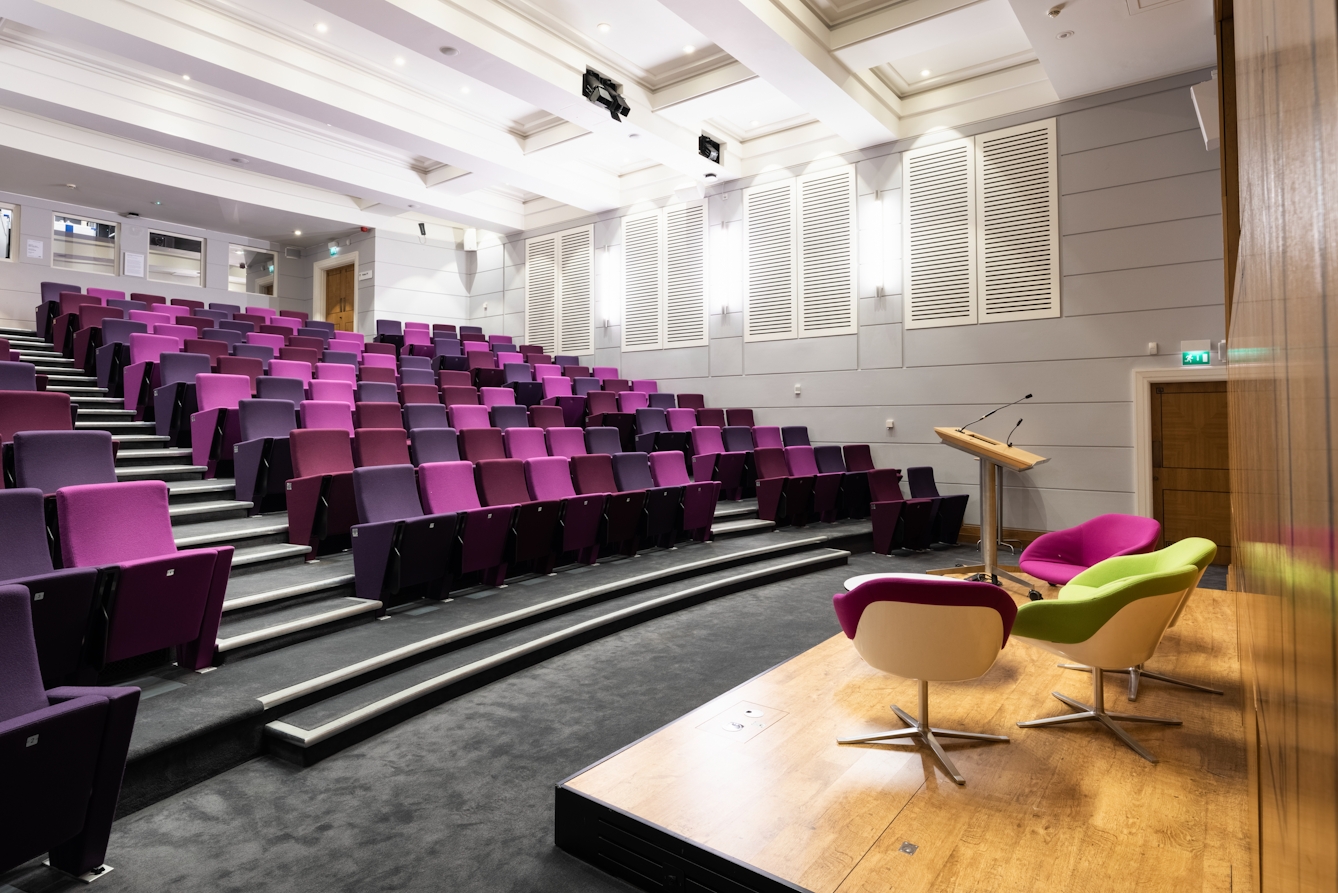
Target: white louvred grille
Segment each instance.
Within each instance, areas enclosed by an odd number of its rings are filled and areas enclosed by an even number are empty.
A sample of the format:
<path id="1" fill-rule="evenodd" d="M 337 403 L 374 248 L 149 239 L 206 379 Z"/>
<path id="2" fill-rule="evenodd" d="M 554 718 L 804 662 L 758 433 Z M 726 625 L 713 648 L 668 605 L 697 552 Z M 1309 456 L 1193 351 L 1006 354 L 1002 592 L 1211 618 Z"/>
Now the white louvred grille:
<path id="1" fill-rule="evenodd" d="M 541 345 L 546 353 L 552 354 L 556 352 L 557 273 L 556 262 L 557 239 L 551 236 L 527 240 L 526 245 L 526 296 L 525 343 Z"/>
<path id="2" fill-rule="evenodd" d="M 572 355 L 593 354 L 593 227 L 584 227 L 559 234 L 559 300 L 558 304 L 559 352 Z"/>
<path id="3" fill-rule="evenodd" d="M 772 340 L 795 337 L 795 285 L 794 180 L 749 188 L 744 195 L 745 248 L 745 341 Z"/>
<path id="4" fill-rule="evenodd" d="M 701 346 L 708 344 L 707 303 L 706 202 L 694 202 L 689 204 L 671 207 L 664 212 L 665 226 L 665 259 L 664 346 L 669 347 Z"/>
<path id="5" fill-rule="evenodd" d="M 662 323 L 661 316 L 663 279 L 661 215 L 658 211 L 650 214 L 627 218 L 624 223 L 624 305 L 622 329 L 622 349 L 631 351 L 660 348 Z"/>
<path id="6" fill-rule="evenodd" d="M 907 151 L 903 157 L 905 301 L 905 324 L 908 329 L 974 323 L 976 318 L 975 245 L 975 191 L 973 187 L 973 143 L 969 139 Z"/>
<path id="7" fill-rule="evenodd" d="M 981 135 L 976 138 L 979 169 L 979 288 L 982 322 L 1059 317 L 1058 204 L 1054 119 Z"/>
<path id="8" fill-rule="evenodd" d="M 857 332 L 857 285 L 855 211 L 855 180 L 853 167 L 843 168 L 799 177 L 799 319 L 801 336 L 852 334 Z"/>

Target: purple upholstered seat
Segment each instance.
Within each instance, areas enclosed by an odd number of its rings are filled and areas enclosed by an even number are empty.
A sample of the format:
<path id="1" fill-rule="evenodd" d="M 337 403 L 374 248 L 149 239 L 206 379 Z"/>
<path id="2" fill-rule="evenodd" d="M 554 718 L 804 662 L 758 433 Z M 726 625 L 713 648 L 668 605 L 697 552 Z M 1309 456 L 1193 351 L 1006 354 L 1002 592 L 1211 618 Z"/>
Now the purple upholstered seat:
<path id="1" fill-rule="evenodd" d="M 489 585 L 500 585 L 505 581 L 506 567 L 504 556 L 513 513 L 511 507 L 484 507 L 480 501 L 475 481 L 474 466 L 468 461 L 427 462 L 418 467 L 419 492 L 424 510 L 434 514 L 455 513 L 462 515 L 459 539 L 460 545 L 451 568 L 461 573 L 483 572 L 483 580 Z"/>
<path id="2" fill-rule="evenodd" d="M 507 385 L 515 394 L 515 399 L 518 404 L 532 407 L 541 405 L 544 399 L 542 383 L 535 381 L 514 381 Z"/>
<path id="3" fill-rule="evenodd" d="M 253 503 L 252 513 L 278 508 L 286 505 L 285 490 L 287 480 L 293 476 L 289 437 L 293 429 L 297 427 L 296 403 L 286 399 L 248 399 L 239 401 L 239 440 L 234 449 L 233 454 L 236 500 Z"/>
<path id="4" fill-rule="evenodd" d="M 871 499 L 866 471 L 849 470 L 844 461 L 841 447 L 836 445 L 826 445 L 814 447 L 814 457 L 819 473 L 828 474 L 842 474 L 842 480 L 838 500 L 837 517 L 865 518 L 869 516 Z"/>
<path id="5" fill-rule="evenodd" d="M 598 453 L 603 453 L 611 456 L 622 451 L 622 445 L 617 429 L 609 427 L 591 427 L 585 429 L 585 438 L 586 452 L 591 454 Z"/>
<path id="6" fill-rule="evenodd" d="M 721 487 L 720 483 L 713 480 L 693 481 L 689 479 L 683 453 L 675 450 L 649 453 L 649 458 L 652 475 L 655 484 L 660 487 L 682 487 L 682 514 L 680 526 L 683 531 L 695 540 L 704 541 L 711 539 L 711 529 Z"/>
<path id="7" fill-rule="evenodd" d="M 107 388 L 110 396 L 117 397 L 124 397 L 124 368 L 130 365 L 129 337 L 134 333 L 147 334 L 148 328 L 147 324 L 130 320 L 109 319 L 104 321 L 102 328 L 102 345 L 95 350 L 95 372 L 99 387 Z"/>
<path id="8" fill-rule="evenodd" d="M 377 337 L 386 336 L 399 337 L 403 335 L 403 327 L 401 321 L 397 320 L 388 320 L 378 319 L 376 322 L 376 333 Z"/>
<path id="9" fill-rule="evenodd" d="M 168 509 L 168 487 L 161 480 L 68 486 L 57 491 L 56 502 L 62 559 L 65 567 L 118 567 L 118 574 L 107 583 L 114 588 L 103 604 L 109 606 L 105 629 L 95 633 L 93 641 L 103 643 L 100 654 L 92 658 L 95 667 L 174 646 L 180 667 L 199 670 L 212 664 L 234 547 L 177 550 Z"/>
<path id="10" fill-rule="evenodd" d="M 358 363 L 356 354 L 349 351 L 333 349 L 327 349 L 323 355 L 323 363 L 345 365 L 353 367 L 356 376 L 357 367 Z"/>
<path id="11" fill-rule="evenodd" d="M 951 544 L 957 543 L 969 499 L 969 494 L 940 494 L 935 481 L 933 468 L 928 466 L 907 467 L 907 478 L 911 496 L 915 498 L 931 498 L 937 501 L 931 533 L 934 541 Z"/>
<path id="12" fill-rule="evenodd" d="M 286 400 L 292 404 L 295 412 L 297 407 L 306 397 L 305 385 L 300 379 L 269 376 L 263 376 L 256 381 L 256 396 L 261 399 L 279 399 Z"/>
<path id="13" fill-rule="evenodd" d="M 713 426 L 694 426 L 690 432 L 693 450 L 693 479 L 700 482 L 713 480 L 720 483 L 720 497 L 737 501 L 742 496 L 742 475 L 748 453 L 727 451 L 723 443 L 721 429 Z"/>
<path id="14" fill-rule="evenodd" d="M 362 381 L 358 383 L 355 396 L 355 402 L 374 402 L 399 403 L 398 391 L 394 383 Z"/>
<path id="15" fill-rule="evenodd" d="M 577 492 L 584 495 L 607 494 L 599 539 L 601 544 L 631 556 L 637 552 L 638 537 L 642 527 L 646 493 L 642 490 L 620 490 L 614 476 L 611 456 L 603 453 L 575 456 L 570 459 L 573 484 Z"/>
<path id="16" fill-rule="evenodd" d="M 489 414 L 492 426 L 503 430 L 511 428 L 529 428 L 529 408 L 519 405 L 495 405 L 491 409 Z"/>
<path id="17" fill-rule="evenodd" d="M 0 764 L 0 789 L 4 789 L 6 811 L 11 817 L 0 840 L 0 874 L 48 851 L 50 866 L 75 877 L 91 872 L 104 864 L 140 694 L 134 687 L 47 687 L 41 675 L 27 588 L 20 586 L 0 586 L 0 677 L 5 681 L 0 693 L 0 752 L 7 756 Z"/>
<path id="18" fill-rule="evenodd" d="M 165 353 L 160 357 L 159 374 L 159 386 L 153 391 L 153 413 L 156 435 L 169 437 L 168 447 L 190 446 L 190 418 L 198 409 L 195 379 L 197 375 L 211 373 L 211 359 L 208 355 L 192 353 Z"/>
<path id="19" fill-rule="evenodd" d="M 660 545 L 671 545 L 681 527 L 681 508 L 684 489 L 680 486 L 657 486 L 651 473 L 648 455 L 642 452 L 618 452 L 611 457 L 614 477 L 620 491 L 642 491 L 646 494 L 641 534 Z"/>
<path id="20" fill-rule="evenodd" d="M 648 394 L 648 407 L 669 410 L 678 408 L 676 395 L 671 393 L 658 392 Z M 695 410 L 689 410 L 685 409 L 684 411 L 694 413 L 694 425 L 695 423 Z"/>
<path id="21" fill-rule="evenodd" d="M 402 368 L 399 374 L 401 385 L 426 385 L 431 387 L 435 390 L 437 386 L 435 374 L 430 369 L 408 368 Z"/>
<path id="22" fill-rule="evenodd" d="M 676 450 L 680 452 L 687 447 L 688 431 L 670 431 L 666 410 L 644 407 L 635 410 L 635 420 L 636 430 L 635 445 L 637 451 L 648 453 L 659 451 Z M 623 396 L 638 392 L 627 392 Z"/>
<path id="23" fill-rule="evenodd" d="M 38 489 L 48 496 L 62 487 L 84 484 L 117 482 L 112 435 L 104 431 L 27 431 L 15 433 L 13 442 L 15 479 L 16 487 Z"/>
<path id="24" fill-rule="evenodd" d="M 208 467 L 206 477 L 215 477 L 221 466 L 225 473 L 231 469 L 233 448 L 240 438 L 238 407 L 240 401 L 250 399 L 252 395 L 251 379 L 244 375 L 233 375 L 204 373 L 196 375 L 196 398 L 199 410 L 190 416 L 192 460 L 194 464 Z"/>
<path id="25" fill-rule="evenodd" d="M 601 390 L 601 384 L 598 379 L 591 377 L 577 377 L 572 380 L 573 395 L 578 396 L 584 396 L 593 391 Z"/>
<path id="26" fill-rule="evenodd" d="M 839 473 L 822 473 L 818 468 L 813 447 L 806 445 L 784 447 L 785 458 L 792 476 L 812 477 L 814 481 L 813 490 L 812 512 L 822 521 L 833 523 L 836 519 L 841 486 L 843 475 Z"/>
<path id="27" fill-rule="evenodd" d="M 1097 516 L 1075 527 L 1043 534 L 1025 549 L 1019 559 L 1019 566 L 1024 572 L 1056 585 L 1067 583 L 1084 570 L 1108 558 L 1151 551 L 1160 536 L 1160 525 L 1156 520 L 1139 516 L 1113 513 Z"/>
<path id="28" fill-rule="evenodd" d="M 421 596 L 443 598 L 448 592 L 459 515 L 455 512 L 426 514 L 421 505 L 414 468 L 410 465 L 386 464 L 353 471 L 353 483 L 359 521 L 352 529 L 356 595 L 361 598 L 379 600 L 388 605 L 406 602 Z"/>
<path id="29" fill-rule="evenodd" d="M 235 330 L 216 327 L 201 333 L 201 338 L 208 340 L 213 340 L 222 342 L 227 344 L 231 347 L 240 344 L 244 342 L 244 334 Z"/>
<path id="30" fill-rule="evenodd" d="M 551 427 L 544 430 L 549 456 L 570 458 L 579 455 L 587 454 L 584 432 L 581 428 L 557 427 Z"/>
<path id="31" fill-rule="evenodd" d="M 513 382 L 528 382 L 533 381 L 533 377 L 531 369 L 528 364 L 521 362 L 504 363 L 503 369 L 506 383 L 509 384 Z"/>
<path id="32" fill-rule="evenodd" d="M 526 480 L 531 498 L 537 501 L 556 501 L 561 505 L 559 551 L 563 553 L 575 553 L 579 563 L 592 564 L 597 560 L 600 529 L 608 496 L 604 494 L 577 495 L 573 487 L 568 457 L 560 456 L 528 458 L 524 462 Z"/>
<path id="33" fill-rule="evenodd" d="M 289 437 L 294 477 L 287 482 L 287 499 L 289 543 L 311 547 L 313 555 L 347 548 L 347 536 L 357 517 L 352 486 L 353 459 L 350 417 L 348 430 L 342 427 L 294 428 Z M 327 406 L 341 408 L 346 415 L 350 412 L 345 404 L 335 403 Z M 309 415 L 311 400 L 302 405 L 304 418 Z M 321 414 L 322 407 L 314 407 L 315 414 Z"/>
<path id="34" fill-rule="evenodd" d="M 439 404 L 408 404 L 403 407 L 403 417 L 406 428 L 411 431 L 422 428 L 449 428 L 450 424 L 446 407 Z"/>
<path id="35" fill-rule="evenodd" d="M 446 427 L 413 428 L 409 433 L 411 458 L 414 465 L 436 462 L 450 462 L 461 461 L 457 433 L 454 428 Z"/>
<path id="36" fill-rule="evenodd" d="M 755 450 L 753 454 L 755 464 L 759 519 L 774 521 L 778 527 L 788 524 L 801 526 L 807 523 L 812 505 L 814 475 L 792 475 L 783 449 L 779 447 L 763 447 Z"/>
<path id="37" fill-rule="evenodd" d="M 782 443 L 785 447 L 800 446 L 811 446 L 807 426 L 785 426 L 781 428 Z"/>
<path id="38" fill-rule="evenodd" d="M 84 645 L 94 605 L 98 571 L 92 568 L 54 569 L 48 542 L 43 490 L 36 488 L 15 488 L 0 491 L 0 557 L 0 584 L 26 586 L 32 597 L 32 622 L 43 683 L 47 688 L 77 681 L 85 664 Z"/>
<path id="39" fill-rule="evenodd" d="M 488 459 L 475 463 L 479 495 L 486 506 L 515 506 L 512 534 L 507 551 L 508 564 L 533 561 L 545 573 L 551 572 L 558 554 L 557 539 L 560 504 L 555 501 L 538 501 L 531 498 L 526 480 L 523 462 L 518 459 Z"/>
<path id="40" fill-rule="evenodd" d="M 517 426 L 503 429 L 503 437 L 508 458 L 525 460 L 526 459 L 548 456 L 544 430 Z"/>
<path id="41" fill-rule="evenodd" d="M 875 551 L 887 555 L 892 549 L 901 547 L 915 551 L 923 551 L 929 548 L 932 517 L 933 499 L 905 499 L 900 487 L 901 473 L 898 469 L 884 468 L 866 472 L 871 498 L 871 512 Z"/>
<path id="42" fill-rule="evenodd" d="M 32 363 L 16 361 L 0 361 L 0 391 L 36 391 L 37 385 L 35 367 Z"/>

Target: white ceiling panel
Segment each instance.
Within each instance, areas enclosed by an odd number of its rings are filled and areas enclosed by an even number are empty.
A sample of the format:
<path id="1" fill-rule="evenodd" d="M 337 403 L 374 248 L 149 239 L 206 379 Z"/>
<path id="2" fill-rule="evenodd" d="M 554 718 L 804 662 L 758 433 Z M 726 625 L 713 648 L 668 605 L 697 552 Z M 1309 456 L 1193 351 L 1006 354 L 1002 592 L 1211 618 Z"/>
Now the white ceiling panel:
<path id="1" fill-rule="evenodd" d="M 663 109 L 660 113 L 685 127 L 704 126 L 708 129 L 718 130 L 735 139 L 752 137 L 773 131 L 778 128 L 812 120 L 806 111 L 762 78 L 754 78 Z"/>

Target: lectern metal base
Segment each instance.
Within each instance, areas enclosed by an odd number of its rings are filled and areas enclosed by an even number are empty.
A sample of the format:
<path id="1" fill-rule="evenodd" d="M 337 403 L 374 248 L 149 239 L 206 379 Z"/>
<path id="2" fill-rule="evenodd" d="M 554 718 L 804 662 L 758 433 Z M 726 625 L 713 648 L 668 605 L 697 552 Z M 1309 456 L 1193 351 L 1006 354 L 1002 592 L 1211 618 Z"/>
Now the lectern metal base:
<path id="1" fill-rule="evenodd" d="M 994 566 L 993 574 L 989 574 L 985 564 L 962 566 L 929 570 L 924 572 L 931 575 L 954 576 L 966 574 L 965 580 L 988 582 L 1000 586 L 1000 577 L 1028 589 L 1028 598 L 1033 601 L 1042 600 L 1042 594 L 1034 588 L 1032 583 L 1016 575 L 1021 573 L 1020 568 L 1011 566 Z"/>

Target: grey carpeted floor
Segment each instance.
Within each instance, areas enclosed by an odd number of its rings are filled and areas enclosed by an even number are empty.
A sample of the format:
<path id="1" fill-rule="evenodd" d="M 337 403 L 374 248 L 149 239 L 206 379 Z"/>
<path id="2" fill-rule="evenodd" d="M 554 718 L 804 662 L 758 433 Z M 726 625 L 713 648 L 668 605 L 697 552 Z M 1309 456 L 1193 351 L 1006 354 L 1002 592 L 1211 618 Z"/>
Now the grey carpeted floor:
<path id="1" fill-rule="evenodd" d="M 859 573 L 950 566 L 965 549 L 910 557 L 854 556 L 848 566 L 721 598 L 599 640 L 436 708 L 305 770 L 266 757 L 255 760 L 117 822 L 108 858 L 117 870 L 98 882 L 99 893 L 166 891 L 177 893 L 240 891 L 625 891 L 629 888 L 557 850 L 552 843 L 553 786 L 557 782 L 738 684 L 840 632 L 829 599 L 846 577 Z M 38 869 L 5 880 L 28 893 L 65 888 Z"/>

